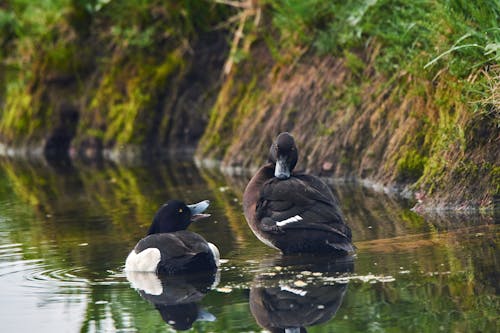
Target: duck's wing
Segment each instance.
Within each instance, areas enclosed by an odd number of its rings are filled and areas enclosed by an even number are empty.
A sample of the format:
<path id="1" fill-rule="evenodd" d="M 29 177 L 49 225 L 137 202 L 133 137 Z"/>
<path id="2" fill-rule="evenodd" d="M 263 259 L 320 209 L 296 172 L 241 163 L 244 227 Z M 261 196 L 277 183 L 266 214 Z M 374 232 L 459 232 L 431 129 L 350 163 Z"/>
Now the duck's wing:
<path id="1" fill-rule="evenodd" d="M 207 265 L 211 266 L 210 261 L 211 251 L 209 245 L 203 237 L 195 233 L 188 231 L 180 231 L 176 232 L 170 233 L 153 234 L 146 237 L 137 244 L 135 249 L 137 253 L 149 248 L 157 248 L 161 254 L 161 260 L 159 264 L 159 273 L 172 273 L 180 271 L 191 265 Z"/>
<path id="2" fill-rule="evenodd" d="M 326 184 L 317 177 L 306 175 L 298 175 L 285 180 L 278 180 L 276 177 L 269 180 L 262 186 L 261 195 L 261 199 L 290 202 L 296 205 L 304 205 L 311 204 L 315 202 L 320 202 L 330 206 L 338 206 L 338 202 L 331 190 Z"/>
<path id="3" fill-rule="evenodd" d="M 334 232 L 349 240 L 351 239 L 351 232 L 349 227 L 345 224 L 343 215 L 337 201 L 329 187 L 317 177 L 305 175 L 291 177 L 289 180 L 282 180 L 272 179 L 265 183 L 262 189 L 260 199 L 257 206 L 257 217 L 262 222 L 262 226 L 264 230 L 269 227 L 271 232 L 273 230 L 280 232 L 292 229 L 314 229 Z"/>

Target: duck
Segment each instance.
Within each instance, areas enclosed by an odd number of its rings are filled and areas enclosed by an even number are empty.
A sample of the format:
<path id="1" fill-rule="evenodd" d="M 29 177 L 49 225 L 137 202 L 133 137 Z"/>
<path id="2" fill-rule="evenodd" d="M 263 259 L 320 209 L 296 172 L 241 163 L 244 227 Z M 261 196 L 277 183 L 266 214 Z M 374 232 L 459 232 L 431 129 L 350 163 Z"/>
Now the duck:
<path id="1" fill-rule="evenodd" d="M 279 134 L 271 145 L 269 153 L 268 162 L 261 167 L 250 180 L 245 189 L 243 196 L 243 205 L 244 215 L 250 228 L 259 240 L 267 245 L 280 251 L 284 254 L 309 253 L 331 253 L 337 255 L 346 255 L 354 252 L 355 248 L 352 242 L 352 233 L 340 208 L 340 204 L 328 185 L 318 177 L 301 172 L 293 172 L 298 160 L 298 151 L 293 137 L 288 131 Z"/>
<path id="2" fill-rule="evenodd" d="M 160 275 L 168 275 L 208 271 L 216 271 L 219 265 L 220 256 L 219 251 L 215 245 L 208 242 L 199 234 L 186 230 L 192 222 L 211 216 L 203 213 L 209 207 L 209 201 L 205 200 L 195 204 L 188 205 L 178 200 L 170 200 L 162 205 L 156 213 L 145 237 L 140 240 L 129 254 L 125 262 L 125 272 L 154 272 Z"/>

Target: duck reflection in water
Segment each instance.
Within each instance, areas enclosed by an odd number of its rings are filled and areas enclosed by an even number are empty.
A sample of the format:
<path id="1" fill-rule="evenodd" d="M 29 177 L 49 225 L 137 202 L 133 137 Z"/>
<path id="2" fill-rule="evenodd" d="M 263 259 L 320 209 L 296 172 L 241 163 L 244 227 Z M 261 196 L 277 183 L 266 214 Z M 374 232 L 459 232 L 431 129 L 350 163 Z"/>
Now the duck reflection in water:
<path id="1" fill-rule="evenodd" d="M 137 290 L 141 297 L 153 304 L 160 314 L 163 320 L 173 328 L 180 331 L 190 329 L 195 321 L 214 321 L 217 319 L 214 315 L 200 307 L 199 303 L 206 294 L 218 284 L 220 276 L 219 271 L 177 276 L 160 276 L 151 272 L 139 272 L 127 271 L 126 275 L 133 288 Z"/>
<path id="2" fill-rule="evenodd" d="M 342 281 L 338 282 L 327 278 L 335 277 L 339 278 L 346 273 L 354 272 L 354 264 L 352 256 L 339 259 L 329 260 L 320 265 L 321 257 L 309 258 L 293 256 L 295 257 L 284 257 L 275 262 L 275 266 L 286 267 L 287 264 L 293 264 L 297 269 L 288 269 L 282 270 L 277 273 L 262 273 L 257 275 L 250 291 L 250 307 L 252 314 L 259 325 L 270 332 L 279 332 L 292 333 L 307 332 L 306 327 L 317 325 L 329 321 L 336 313 L 340 307 L 347 289 L 347 284 Z M 298 278 L 297 274 L 304 274 L 303 267 L 300 262 L 311 262 L 312 260 L 319 264 L 312 267 L 307 267 L 309 275 Z"/>

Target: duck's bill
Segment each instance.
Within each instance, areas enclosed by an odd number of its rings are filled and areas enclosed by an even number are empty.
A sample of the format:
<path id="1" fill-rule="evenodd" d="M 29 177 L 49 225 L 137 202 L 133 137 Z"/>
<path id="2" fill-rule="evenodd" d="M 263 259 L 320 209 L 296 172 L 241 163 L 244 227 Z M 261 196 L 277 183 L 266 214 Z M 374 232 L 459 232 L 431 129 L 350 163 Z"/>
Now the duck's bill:
<path id="1" fill-rule="evenodd" d="M 290 170 L 286 162 L 286 158 L 280 156 L 276 162 L 275 170 L 274 174 L 276 178 L 281 179 L 281 180 L 290 178 Z"/>
<path id="2" fill-rule="evenodd" d="M 193 222 L 194 222 L 201 219 L 206 218 L 211 216 L 211 214 L 194 214 L 196 215 L 192 215 L 191 220 Z"/>
<path id="3" fill-rule="evenodd" d="M 288 328 L 285 328 L 285 333 L 300 333 L 301 331 L 300 327 L 292 327 Z"/>
<path id="4" fill-rule="evenodd" d="M 208 201 L 210 200 L 205 200 L 195 204 L 187 205 L 191 212 L 191 221 L 195 221 L 204 218 L 211 216 L 208 214 L 203 213 L 208 207 L 210 202 Z"/>

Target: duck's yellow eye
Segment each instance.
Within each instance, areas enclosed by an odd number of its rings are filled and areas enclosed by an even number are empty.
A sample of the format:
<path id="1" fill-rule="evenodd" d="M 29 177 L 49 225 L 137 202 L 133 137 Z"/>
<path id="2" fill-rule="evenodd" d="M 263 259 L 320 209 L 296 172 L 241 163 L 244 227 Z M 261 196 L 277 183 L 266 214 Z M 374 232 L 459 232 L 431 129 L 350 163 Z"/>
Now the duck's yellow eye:
<path id="1" fill-rule="evenodd" d="M 181 209 L 178 210 L 179 213 L 182 213 L 183 211 L 182 207 Z"/>

